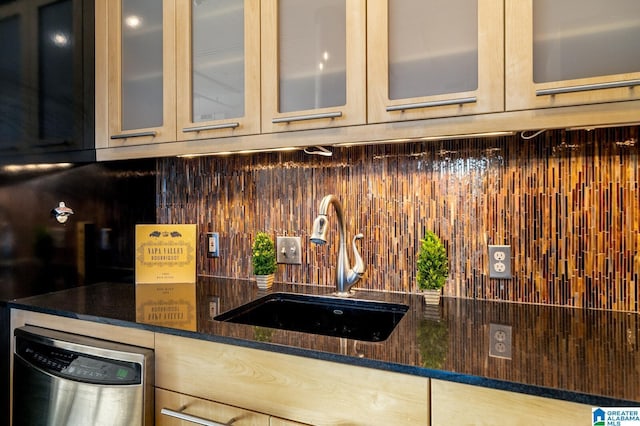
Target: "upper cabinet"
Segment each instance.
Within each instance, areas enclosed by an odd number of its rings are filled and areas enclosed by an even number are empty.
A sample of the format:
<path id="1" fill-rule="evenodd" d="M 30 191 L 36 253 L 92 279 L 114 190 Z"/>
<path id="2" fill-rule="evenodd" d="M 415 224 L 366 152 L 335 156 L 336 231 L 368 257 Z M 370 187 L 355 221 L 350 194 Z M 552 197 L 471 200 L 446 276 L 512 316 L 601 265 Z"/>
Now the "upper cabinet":
<path id="1" fill-rule="evenodd" d="M 197 2 L 168 0 L 119 0 L 111 2 L 99 1 L 103 16 L 98 11 L 98 52 L 103 48 L 109 53 L 98 56 L 98 66 L 107 72 L 95 75 L 100 87 L 105 87 L 103 108 L 99 108 L 98 121 L 103 124 L 97 130 L 101 148 L 190 140 L 258 133 L 260 124 L 260 48 L 260 0 L 202 0 Z"/>
<path id="2" fill-rule="evenodd" d="M 96 23 L 97 43 L 106 42 L 107 61 L 103 63 L 97 61 L 96 85 L 98 102 L 107 102 L 103 117 L 97 114 L 96 145 L 117 146 L 123 144 L 136 144 L 154 142 L 163 142 L 175 140 L 175 0 L 115 0 L 96 4 L 96 18 L 106 17 L 106 21 Z M 100 94 L 100 88 L 107 90 Z M 100 72 L 106 68 L 106 73 Z"/>
<path id="3" fill-rule="evenodd" d="M 178 1 L 176 6 L 177 35 L 177 140 L 185 140 L 260 133 L 260 0 L 205 0 L 201 1 Z"/>
<path id="4" fill-rule="evenodd" d="M 368 122 L 380 122 L 475 114 L 502 111 L 504 98 L 503 83 L 504 57 L 503 0 L 389 0 L 369 2 L 367 11 L 368 111 Z"/>
<path id="5" fill-rule="evenodd" d="M 507 109 L 511 110 L 552 107 L 633 100 L 640 100 L 640 55 L 637 50 L 640 37 L 640 3 L 636 0 L 613 0 L 605 2 L 598 0 L 575 0 L 571 1 L 543 0 L 507 0 L 506 5 L 506 52 L 507 56 L 506 77 Z"/>
<path id="6" fill-rule="evenodd" d="M 2 163 L 90 161 L 96 157 L 93 149 L 93 6 L 80 0 L 14 0 L 0 4 L 0 102 L 0 155 Z"/>
<path id="7" fill-rule="evenodd" d="M 635 41 L 640 39 L 640 2 L 633 0 L 583 0 L 241 0 L 96 0 L 96 99 L 95 112 L 96 156 L 100 160 L 191 154 L 201 154 L 414 139 L 577 126 L 626 124 L 637 121 L 640 104 L 640 60 Z M 21 30 L 12 14 L 0 15 L 0 43 Z M 26 60 L 17 47 L 6 52 L 13 68 L 0 70 L 12 79 Z M 9 110 L 23 89 L 12 87 L 4 105 Z M 13 110 L 12 123 L 24 119 Z"/>
<path id="8" fill-rule="evenodd" d="M 343 126 L 366 123 L 366 0 L 262 0 L 262 132 L 271 132 Z"/>

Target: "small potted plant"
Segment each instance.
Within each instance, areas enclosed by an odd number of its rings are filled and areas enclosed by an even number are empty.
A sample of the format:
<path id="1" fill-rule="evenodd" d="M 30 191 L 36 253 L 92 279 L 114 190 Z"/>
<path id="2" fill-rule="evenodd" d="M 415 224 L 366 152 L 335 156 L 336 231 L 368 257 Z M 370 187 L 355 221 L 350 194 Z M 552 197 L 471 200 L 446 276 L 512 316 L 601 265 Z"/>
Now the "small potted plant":
<path id="1" fill-rule="evenodd" d="M 274 274 L 277 268 L 275 245 L 272 238 L 266 233 L 262 232 L 258 232 L 254 241 L 252 248 L 252 259 L 253 271 L 256 276 L 257 285 L 261 289 L 268 289 L 272 286 L 274 278 Z"/>
<path id="2" fill-rule="evenodd" d="M 417 276 L 416 276 L 418 288 L 423 291 L 425 302 L 428 304 L 439 304 L 442 288 L 444 287 L 449 271 L 448 259 L 445 247 L 437 235 L 431 231 L 427 231 L 424 237 L 420 242 L 420 247 L 417 259 Z"/>

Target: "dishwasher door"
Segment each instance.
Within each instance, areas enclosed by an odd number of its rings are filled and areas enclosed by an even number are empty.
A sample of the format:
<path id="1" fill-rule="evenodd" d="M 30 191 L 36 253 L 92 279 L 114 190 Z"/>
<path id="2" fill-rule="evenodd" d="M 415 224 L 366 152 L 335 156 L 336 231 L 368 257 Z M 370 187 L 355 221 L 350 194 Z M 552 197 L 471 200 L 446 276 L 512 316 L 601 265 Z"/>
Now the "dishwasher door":
<path id="1" fill-rule="evenodd" d="M 110 426 L 153 425 L 153 350 L 131 346 L 30 326 L 25 326 L 14 330 L 13 403 L 12 417 L 14 426 L 21 425 Z"/>

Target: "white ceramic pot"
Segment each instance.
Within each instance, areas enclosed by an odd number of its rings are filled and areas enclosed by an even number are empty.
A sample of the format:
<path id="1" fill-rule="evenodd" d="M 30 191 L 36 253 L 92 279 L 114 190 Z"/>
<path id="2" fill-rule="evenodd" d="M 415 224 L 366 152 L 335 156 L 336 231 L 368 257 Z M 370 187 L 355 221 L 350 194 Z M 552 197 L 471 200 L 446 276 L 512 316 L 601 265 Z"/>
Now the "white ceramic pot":
<path id="1" fill-rule="evenodd" d="M 440 289 L 436 290 L 432 290 L 428 289 L 422 291 L 424 300 L 427 305 L 439 305 L 440 303 L 441 291 Z"/>
<path id="2" fill-rule="evenodd" d="M 266 290 L 271 288 L 273 284 L 274 280 L 274 274 L 269 274 L 271 275 L 256 275 L 256 280 L 258 288 L 262 290 Z"/>

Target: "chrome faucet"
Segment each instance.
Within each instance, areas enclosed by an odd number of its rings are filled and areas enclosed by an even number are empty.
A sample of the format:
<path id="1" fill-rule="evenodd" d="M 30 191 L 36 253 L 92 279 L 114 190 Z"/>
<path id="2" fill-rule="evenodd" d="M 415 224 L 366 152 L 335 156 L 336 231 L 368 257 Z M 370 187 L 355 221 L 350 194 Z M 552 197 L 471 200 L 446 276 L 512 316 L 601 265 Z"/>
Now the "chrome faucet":
<path id="1" fill-rule="evenodd" d="M 333 205 L 337 216 L 340 241 L 339 242 L 338 262 L 336 270 L 336 282 L 337 294 L 340 296 L 347 296 L 352 286 L 358 282 L 365 272 L 365 265 L 359 252 L 356 245 L 356 241 L 363 238 L 363 234 L 359 233 L 352 239 L 352 246 L 355 260 L 355 264 L 353 268 L 349 267 L 349 262 L 347 254 L 346 233 L 346 225 L 343 218 L 343 212 L 341 204 L 338 198 L 334 195 L 327 195 L 322 200 L 319 207 L 320 211 L 314 222 L 310 242 L 322 245 L 327 243 L 326 234 L 327 236 L 328 222 L 327 214 L 330 205 Z"/>

